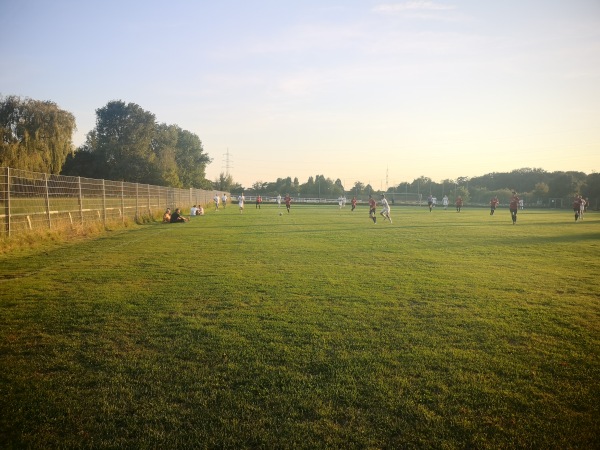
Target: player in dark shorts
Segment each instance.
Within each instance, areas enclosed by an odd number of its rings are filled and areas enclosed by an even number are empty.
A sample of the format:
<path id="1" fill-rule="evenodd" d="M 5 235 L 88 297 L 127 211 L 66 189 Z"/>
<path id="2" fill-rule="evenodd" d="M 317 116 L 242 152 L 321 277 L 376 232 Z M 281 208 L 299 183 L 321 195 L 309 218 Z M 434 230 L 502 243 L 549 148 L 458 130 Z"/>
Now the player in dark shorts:
<path id="1" fill-rule="evenodd" d="M 490 215 L 494 215 L 495 210 L 500 201 L 498 199 L 495 195 L 490 201 Z"/>
<path id="2" fill-rule="evenodd" d="M 376 201 L 371 197 L 373 196 L 369 195 L 369 215 L 375 224 L 376 222 Z"/>
<path id="3" fill-rule="evenodd" d="M 509 207 L 509 208 L 511 215 L 513 225 L 516 224 L 517 219 L 517 215 L 519 203 L 520 198 L 517 195 L 515 191 L 511 192 L 513 194 L 510 200 Z"/>

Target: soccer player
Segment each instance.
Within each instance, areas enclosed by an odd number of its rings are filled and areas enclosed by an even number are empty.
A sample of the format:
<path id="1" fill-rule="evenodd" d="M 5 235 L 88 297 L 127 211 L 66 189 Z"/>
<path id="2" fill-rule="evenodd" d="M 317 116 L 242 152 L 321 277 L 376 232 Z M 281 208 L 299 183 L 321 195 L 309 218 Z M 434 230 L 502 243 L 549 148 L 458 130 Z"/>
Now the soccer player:
<path id="1" fill-rule="evenodd" d="M 517 219 L 517 215 L 519 204 L 519 200 L 521 199 L 517 196 L 516 191 L 513 191 L 510 200 L 509 204 L 509 208 L 511 215 L 513 225 L 516 224 Z"/>
<path id="2" fill-rule="evenodd" d="M 277 199 L 278 209 L 281 205 L 281 202 L 282 198 L 280 194 L 277 195 Z"/>
<path id="3" fill-rule="evenodd" d="M 384 194 L 381 194 L 381 198 L 382 210 L 379 214 L 384 217 L 384 222 L 386 218 L 392 223 L 392 220 L 390 216 L 390 207 L 388 202 Z"/>
<path id="4" fill-rule="evenodd" d="M 291 203 L 291 198 L 288 192 L 285 197 L 284 199 L 286 207 L 288 213 L 290 213 Z"/>
<path id="5" fill-rule="evenodd" d="M 442 198 L 442 203 L 444 207 L 444 210 L 446 210 L 448 206 L 449 202 L 449 200 L 447 196 L 448 195 L 444 195 L 443 200 Z"/>
<path id="6" fill-rule="evenodd" d="M 238 196 L 238 202 L 240 213 L 241 215 L 243 212 L 244 208 L 244 204 L 245 198 L 243 192 Z"/>
<path id="7" fill-rule="evenodd" d="M 354 211 L 356 207 L 357 201 L 356 197 L 353 197 L 351 203 L 351 211 Z"/>
<path id="8" fill-rule="evenodd" d="M 463 200 L 461 196 L 459 196 L 456 200 L 456 202 L 455 203 L 457 212 L 461 212 L 461 209 L 463 205 Z"/>
<path id="9" fill-rule="evenodd" d="M 259 194 L 256 198 L 256 204 L 255 209 L 259 209 L 261 208 L 262 198 Z"/>
<path id="10" fill-rule="evenodd" d="M 494 215 L 495 210 L 497 206 L 499 203 L 497 196 L 494 196 L 490 201 L 490 206 L 491 210 L 490 211 L 490 215 Z"/>
<path id="11" fill-rule="evenodd" d="M 223 193 L 222 198 L 222 202 L 223 208 L 225 208 L 227 203 L 227 197 L 226 193 Z"/>
<path id="12" fill-rule="evenodd" d="M 579 195 L 576 195 L 573 202 L 573 209 L 575 217 L 575 221 L 576 221 L 580 218 L 581 210 L 581 199 Z"/>
<path id="13" fill-rule="evenodd" d="M 428 206 L 431 213 L 433 206 L 433 198 L 431 194 L 430 194 L 428 198 Z"/>
<path id="14" fill-rule="evenodd" d="M 372 197 L 372 195 L 369 195 L 369 217 L 374 221 L 372 222 L 376 223 L 376 202 Z"/>
<path id="15" fill-rule="evenodd" d="M 214 195 L 213 201 L 214 199 L 215 209 L 217 210 L 219 209 L 219 205 L 220 199 L 218 193 Z"/>

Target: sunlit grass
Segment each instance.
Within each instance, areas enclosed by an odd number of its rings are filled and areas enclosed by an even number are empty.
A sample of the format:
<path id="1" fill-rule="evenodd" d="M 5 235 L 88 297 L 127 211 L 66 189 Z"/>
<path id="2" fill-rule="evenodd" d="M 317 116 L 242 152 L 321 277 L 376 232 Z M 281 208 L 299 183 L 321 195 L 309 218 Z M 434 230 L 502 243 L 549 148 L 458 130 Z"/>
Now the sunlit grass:
<path id="1" fill-rule="evenodd" d="M 249 204 L 241 216 L 235 204 L 184 224 L 153 224 L 109 233 L 72 244 L 54 245 L 1 256 L 0 401 L 0 442 L 5 447 L 141 447 L 164 448 L 207 447 L 323 448 L 592 448 L 599 439 L 600 291 L 596 283 L 600 267 L 600 219 L 590 213 L 582 223 L 572 223 L 569 212 L 523 211 L 513 227 L 508 211 L 498 210 L 494 218 L 484 209 L 461 212 L 393 207 L 393 223 L 371 223 L 364 208 L 351 213 L 349 208 L 293 206 L 291 215 L 268 204 L 259 211 Z"/>

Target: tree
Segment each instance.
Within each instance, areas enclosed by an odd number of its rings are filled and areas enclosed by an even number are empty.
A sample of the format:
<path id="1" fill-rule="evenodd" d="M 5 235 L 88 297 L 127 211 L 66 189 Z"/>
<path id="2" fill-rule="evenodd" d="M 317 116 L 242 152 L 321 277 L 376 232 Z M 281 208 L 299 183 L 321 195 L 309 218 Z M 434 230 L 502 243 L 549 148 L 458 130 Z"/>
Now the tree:
<path id="1" fill-rule="evenodd" d="M 121 101 L 111 101 L 104 107 L 96 110 L 97 120 L 95 129 L 88 133 L 86 141 L 68 161 L 65 167 L 64 174 L 180 187 L 190 187 L 212 189 L 212 183 L 205 178 L 205 170 L 210 158 L 204 153 L 201 141 L 196 135 L 175 125 L 157 124 L 154 115 L 133 103 L 126 104 Z"/>
<path id="2" fill-rule="evenodd" d="M 178 139 L 178 127 L 161 124 L 155 127 L 155 131 L 150 144 L 153 152 L 149 159 L 150 165 L 150 172 L 146 180 L 148 184 L 165 185 L 175 187 L 182 187 L 182 183 L 178 174 L 178 166 L 176 160 L 176 147 Z"/>
<path id="3" fill-rule="evenodd" d="M 205 173 L 206 167 L 212 160 L 204 151 L 202 143 L 198 136 L 186 130 L 176 127 L 178 135 L 176 147 L 175 160 L 177 164 L 179 177 L 184 187 L 191 187 L 207 189 L 211 189 L 211 183 L 206 178 Z"/>
<path id="4" fill-rule="evenodd" d="M 264 191 L 268 188 L 269 184 L 270 183 L 266 182 L 259 180 L 252 184 L 252 189 L 253 189 L 258 193 L 264 194 Z"/>
<path id="5" fill-rule="evenodd" d="M 98 162 L 103 169 L 104 177 L 113 180 L 121 180 L 135 182 L 148 182 L 152 179 L 150 165 L 153 159 L 152 141 L 155 135 L 156 125 L 154 114 L 143 110 L 139 105 L 132 103 L 126 104 L 121 101 L 111 101 L 104 107 L 96 110 L 97 117 L 96 134 L 96 146 L 94 150 L 98 158 Z"/>
<path id="6" fill-rule="evenodd" d="M 546 183 L 542 182 L 538 182 L 540 183 L 536 183 L 533 192 L 533 194 L 539 197 L 545 198 L 548 195 L 549 191 L 549 187 Z"/>
<path id="7" fill-rule="evenodd" d="M 0 97 L 0 166 L 12 167 L 18 169 L 57 174 L 61 171 L 68 154 L 73 152 L 72 137 L 73 133 L 76 129 L 75 118 L 71 113 L 61 109 L 53 102 L 28 99 L 22 99 L 16 96 Z"/>
<path id="8" fill-rule="evenodd" d="M 218 177 L 213 183 L 213 188 L 216 190 L 231 192 L 234 185 L 233 177 L 228 173 L 221 172 Z"/>
<path id="9" fill-rule="evenodd" d="M 590 208 L 594 207 L 597 208 L 600 197 L 600 173 L 592 173 L 587 176 L 585 181 L 581 188 L 581 192 L 583 196 L 589 200 L 591 204 L 589 206 Z"/>
<path id="10" fill-rule="evenodd" d="M 551 197 L 560 198 L 571 196 L 576 192 L 576 184 L 573 178 L 569 173 L 561 172 L 554 172 L 553 177 L 548 184 L 549 186 L 549 193 Z"/>
<path id="11" fill-rule="evenodd" d="M 360 195 L 364 192 L 365 186 L 362 182 L 358 181 L 357 180 L 354 184 L 353 191 L 353 195 L 359 196 Z"/>

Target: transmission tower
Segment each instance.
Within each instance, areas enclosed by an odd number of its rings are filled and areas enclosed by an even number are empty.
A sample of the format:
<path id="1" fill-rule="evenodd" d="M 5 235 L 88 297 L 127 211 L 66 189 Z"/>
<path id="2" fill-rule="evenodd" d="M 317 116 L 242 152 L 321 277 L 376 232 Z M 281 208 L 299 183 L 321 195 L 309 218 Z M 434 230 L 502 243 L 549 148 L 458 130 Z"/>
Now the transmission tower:
<path id="1" fill-rule="evenodd" d="M 386 193 L 389 188 L 389 169 L 390 168 L 386 167 L 386 186 L 385 184 L 386 191 Z"/>
<path id="2" fill-rule="evenodd" d="M 229 169 L 232 168 L 229 151 L 227 148 L 227 152 L 224 155 L 224 160 L 223 160 L 225 171 L 226 176 L 229 176 Z"/>

